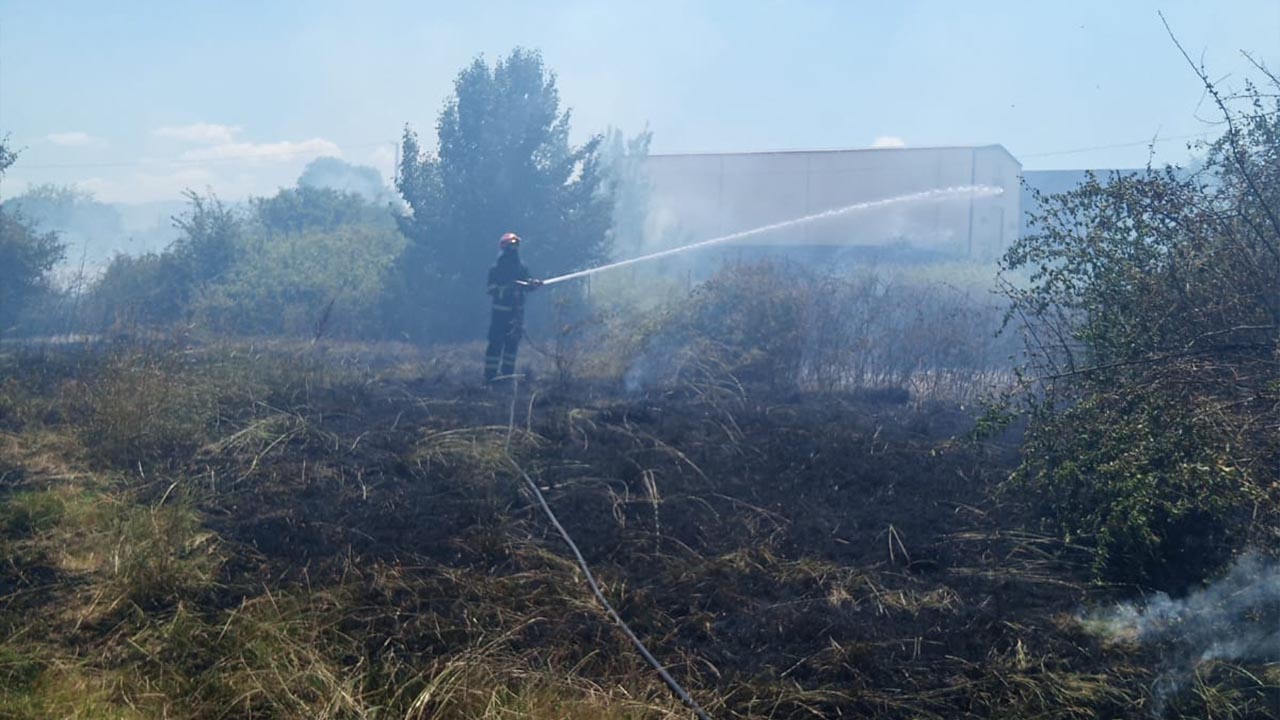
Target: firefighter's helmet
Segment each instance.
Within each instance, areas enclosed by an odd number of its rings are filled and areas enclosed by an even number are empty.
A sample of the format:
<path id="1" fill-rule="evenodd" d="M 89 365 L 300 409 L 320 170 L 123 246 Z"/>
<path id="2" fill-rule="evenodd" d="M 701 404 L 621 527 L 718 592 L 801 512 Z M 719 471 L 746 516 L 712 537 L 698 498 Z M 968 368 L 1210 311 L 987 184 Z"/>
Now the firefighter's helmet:
<path id="1" fill-rule="evenodd" d="M 508 248 L 518 246 L 521 241 L 520 237 L 514 233 L 508 232 L 501 236 L 499 243 L 499 250 L 505 250 Z"/>

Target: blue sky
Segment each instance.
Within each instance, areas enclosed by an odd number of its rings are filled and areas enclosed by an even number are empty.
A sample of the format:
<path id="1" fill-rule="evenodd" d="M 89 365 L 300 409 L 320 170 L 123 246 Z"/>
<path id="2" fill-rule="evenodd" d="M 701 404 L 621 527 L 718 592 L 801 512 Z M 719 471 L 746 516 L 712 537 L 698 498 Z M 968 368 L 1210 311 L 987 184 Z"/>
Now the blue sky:
<path id="1" fill-rule="evenodd" d="M 23 152 L 0 188 L 9 197 L 33 182 L 75 183 L 110 201 L 136 202 L 176 198 L 183 187 L 209 188 L 232 200 L 290 184 L 306 161 L 328 153 L 390 172 L 395 142 L 406 121 L 428 135 L 456 72 L 478 53 L 493 58 L 518 45 L 540 49 L 558 76 L 563 103 L 573 108 L 577 139 L 608 127 L 654 131 L 654 152 L 721 151 L 905 145 L 1003 144 L 1030 168 L 1131 167 L 1147 163 L 1147 141 L 1158 137 L 1156 161 L 1186 161 L 1188 136 L 1212 132 L 1213 111 L 1156 15 L 1162 10 L 1186 47 L 1230 87 L 1251 75 L 1241 49 L 1280 68 L 1280 0 L 1197 1 L 947 2 L 726 1 L 722 2 L 282 2 L 95 2 L 0 0 L 0 127 Z"/>

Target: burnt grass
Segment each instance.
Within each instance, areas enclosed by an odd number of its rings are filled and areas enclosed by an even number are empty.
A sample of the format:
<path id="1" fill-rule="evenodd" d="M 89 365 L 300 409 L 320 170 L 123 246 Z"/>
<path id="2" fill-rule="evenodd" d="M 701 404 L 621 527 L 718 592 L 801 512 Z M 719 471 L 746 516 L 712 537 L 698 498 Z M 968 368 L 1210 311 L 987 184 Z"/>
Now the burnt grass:
<path id="1" fill-rule="evenodd" d="M 111 491 L 147 508 L 184 502 L 217 537 L 222 560 L 214 583 L 172 590 L 72 627 L 54 611 L 89 580 L 30 555 L 14 554 L 0 575 L 6 598 L 0 609 L 8 633 L 38 615 L 51 652 L 72 652 L 96 672 L 130 668 L 178 678 L 162 705 L 175 716 L 300 717 L 306 713 L 263 695 L 215 710 L 211 678 L 236 651 L 215 631 L 193 647 L 153 646 L 132 639 L 186 611 L 216 629 L 264 598 L 301 597 L 302 615 L 327 618 L 310 641 L 336 672 L 350 674 L 353 696 L 386 713 L 348 716 L 405 717 L 424 682 L 452 661 L 490 665 L 489 680 L 517 688 L 533 672 L 576 678 L 650 703 L 624 717 L 687 717 L 593 600 L 567 549 L 523 486 L 518 468 L 535 478 L 624 619 L 714 717 L 1053 718 L 1150 716 L 1152 684 L 1162 671 L 1158 651 L 1107 641 L 1082 629 L 1080 610 L 1126 592 L 1090 583 L 1087 553 L 1042 533 L 1016 496 L 999 489 L 1017 461 L 1016 436 L 990 443 L 966 440 L 974 412 L 951 404 L 871 394 L 817 394 L 672 386 L 629 395 L 604 384 L 489 391 L 448 374 L 383 370 L 350 375 L 298 375 L 250 393 L 230 382 L 199 441 L 103 448 L 85 409 L 39 410 L 41 427 L 73 432 L 84 443 L 86 471 L 110 477 Z M 7 495 L 53 483 L 17 456 L 2 460 Z M 1233 699 L 1239 717 L 1266 717 L 1273 690 Z M 481 717 L 469 706 L 440 704 L 421 717 Z M 123 685 L 113 690 L 127 705 L 147 706 Z M 20 438 L 25 426 L 10 412 L 5 432 Z M 67 380 L 44 383 L 40 392 L 67 394 Z M 1182 711 L 1196 717 L 1205 703 L 1191 696 Z"/>

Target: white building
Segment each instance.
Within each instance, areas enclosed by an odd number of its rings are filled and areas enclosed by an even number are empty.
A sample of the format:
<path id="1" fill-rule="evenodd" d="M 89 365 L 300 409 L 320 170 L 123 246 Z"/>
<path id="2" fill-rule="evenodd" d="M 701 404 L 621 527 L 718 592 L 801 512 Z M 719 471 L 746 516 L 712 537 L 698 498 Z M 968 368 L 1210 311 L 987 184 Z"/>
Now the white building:
<path id="1" fill-rule="evenodd" d="M 996 196 L 953 195 L 943 200 L 905 202 L 780 229 L 742 241 L 742 246 L 796 246 L 812 248 L 897 248 L 929 258 L 987 260 L 997 257 L 1019 234 L 1021 164 L 1000 145 L 991 146 L 653 155 L 646 160 L 651 208 L 644 251 L 664 249 L 861 203 L 943 188 L 978 185 L 999 187 L 1004 191 Z"/>

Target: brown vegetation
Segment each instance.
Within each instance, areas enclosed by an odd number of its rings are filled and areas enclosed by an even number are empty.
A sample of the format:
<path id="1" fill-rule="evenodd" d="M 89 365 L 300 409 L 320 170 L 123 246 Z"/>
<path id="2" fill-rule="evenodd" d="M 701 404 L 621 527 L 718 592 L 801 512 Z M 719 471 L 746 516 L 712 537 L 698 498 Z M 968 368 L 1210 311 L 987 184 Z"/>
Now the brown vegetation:
<path id="1" fill-rule="evenodd" d="M 1088 553 L 1029 531 L 1016 497 L 995 501 L 990 491 L 1017 461 L 1010 447 L 957 441 L 970 425 L 968 413 L 944 402 L 890 403 L 854 393 L 814 396 L 699 374 L 635 395 L 533 384 L 510 393 L 489 393 L 458 379 L 446 363 L 407 351 L 320 345 L 305 348 L 205 346 L 47 352 L 40 363 L 9 358 L 0 429 L 0 534 L 7 559 L 0 576 L 0 717 L 540 718 L 673 718 L 689 716 L 593 601 L 565 548 L 519 484 L 511 459 L 535 477 L 622 615 L 714 717 L 1055 718 L 1145 716 L 1158 666 L 1154 651 L 1093 636 L 1076 617 L 1083 605 L 1108 599 L 1112 590 L 1089 583 Z M 1209 663 L 1170 709 L 1170 717 L 1266 717 L 1277 698 L 1277 668 Z"/>

